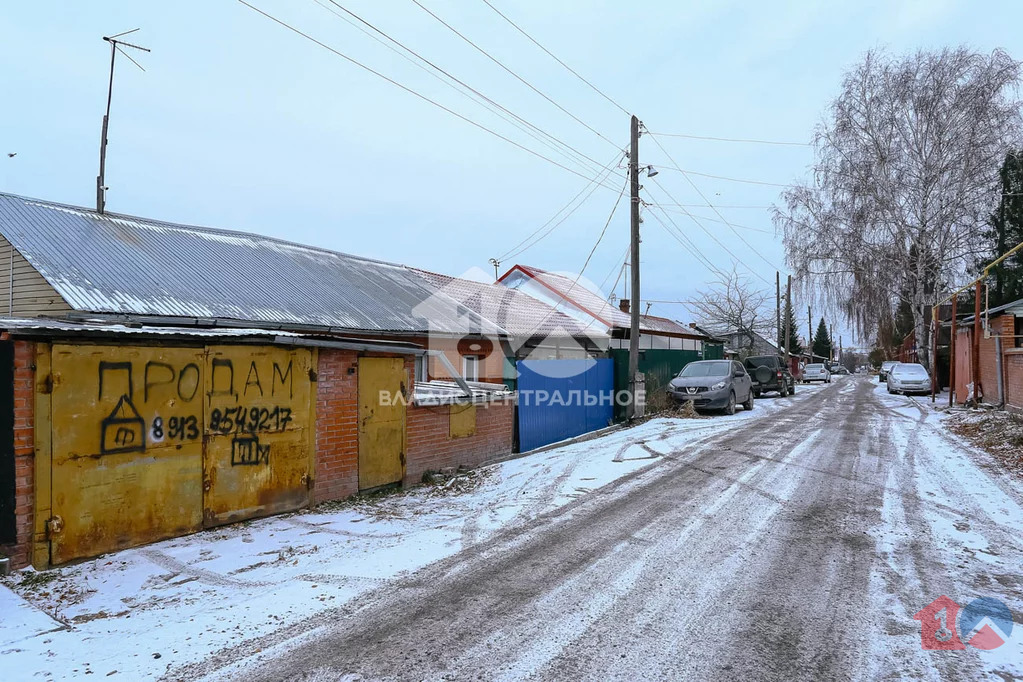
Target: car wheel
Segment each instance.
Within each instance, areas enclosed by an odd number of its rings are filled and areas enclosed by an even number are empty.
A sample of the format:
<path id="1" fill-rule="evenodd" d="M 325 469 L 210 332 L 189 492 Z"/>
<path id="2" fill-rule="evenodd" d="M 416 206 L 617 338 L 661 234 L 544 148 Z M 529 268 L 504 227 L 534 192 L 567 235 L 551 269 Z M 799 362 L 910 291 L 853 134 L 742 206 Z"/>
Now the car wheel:
<path id="1" fill-rule="evenodd" d="M 795 395 L 796 391 L 796 384 L 794 381 L 791 386 L 789 391 L 791 395 Z"/>
<path id="2" fill-rule="evenodd" d="M 752 391 L 748 394 L 748 399 L 743 403 L 743 407 L 745 411 L 752 411 L 754 404 L 754 395 Z"/>
<path id="3" fill-rule="evenodd" d="M 783 398 L 788 397 L 788 387 L 786 383 L 782 382 L 781 388 L 779 390 L 779 396 Z"/>
<path id="4" fill-rule="evenodd" d="M 734 391 L 729 393 L 728 401 L 724 410 L 725 415 L 734 415 L 736 410 L 736 399 Z"/>
<path id="5" fill-rule="evenodd" d="M 761 395 L 760 391 L 754 391 L 753 394 L 755 397 L 759 399 L 761 396 Z"/>
<path id="6" fill-rule="evenodd" d="M 889 394 L 893 394 L 895 392 L 889 387 L 888 386 L 887 391 Z"/>

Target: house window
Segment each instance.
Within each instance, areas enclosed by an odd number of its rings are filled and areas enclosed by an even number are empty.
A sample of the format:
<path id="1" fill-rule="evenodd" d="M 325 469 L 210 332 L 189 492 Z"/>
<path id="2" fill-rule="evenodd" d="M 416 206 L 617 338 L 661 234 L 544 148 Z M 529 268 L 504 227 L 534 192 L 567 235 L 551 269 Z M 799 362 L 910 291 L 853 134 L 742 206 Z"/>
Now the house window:
<path id="1" fill-rule="evenodd" d="M 428 381 L 428 356 L 424 355 L 416 357 L 415 364 L 415 381 L 418 383 Z"/>
<path id="2" fill-rule="evenodd" d="M 479 356 L 473 355 L 464 355 L 463 358 L 462 375 L 465 380 L 470 381 L 479 381 Z"/>
<path id="3" fill-rule="evenodd" d="M 1013 335 L 1014 333 L 1013 346 L 1017 348 L 1023 347 L 1023 329 L 1023 317 L 1015 316 L 1014 319 L 1014 328 Z"/>

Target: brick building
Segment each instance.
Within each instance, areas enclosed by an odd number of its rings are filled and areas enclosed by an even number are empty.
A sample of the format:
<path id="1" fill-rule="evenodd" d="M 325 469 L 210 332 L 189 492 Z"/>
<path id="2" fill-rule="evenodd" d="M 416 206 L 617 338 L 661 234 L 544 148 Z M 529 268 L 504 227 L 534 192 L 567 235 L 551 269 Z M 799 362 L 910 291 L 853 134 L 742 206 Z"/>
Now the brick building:
<path id="1" fill-rule="evenodd" d="M 1023 412 L 1023 299 L 981 312 L 981 333 L 979 337 L 979 390 L 981 402 L 1001 406 L 1014 412 Z M 957 326 L 955 353 L 955 381 L 954 400 L 961 405 L 971 399 L 973 382 L 972 347 L 974 332 L 974 317 L 970 315 L 960 320 Z"/>
<path id="2" fill-rule="evenodd" d="M 17 567 L 29 562 L 42 567 L 247 518 L 263 516 L 388 485 L 414 485 L 427 470 L 477 465 L 512 451 L 514 405 L 506 386 L 464 381 L 456 370 L 447 382 L 429 376 L 424 341 L 445 334 L 456 349 L 502 336 L 507 331 L 465 306 L 428 305 L 429 320 L 420 307 L 437 298 L 437 287 L 407 267 L 249 234 L 166 223 L 0 194 L 0 277 L 6 306 L 0 305 L 0 368 L 10 389 L 0 400 L 0 437 L 11 446 L 0 452 L 0 549 Z"/>

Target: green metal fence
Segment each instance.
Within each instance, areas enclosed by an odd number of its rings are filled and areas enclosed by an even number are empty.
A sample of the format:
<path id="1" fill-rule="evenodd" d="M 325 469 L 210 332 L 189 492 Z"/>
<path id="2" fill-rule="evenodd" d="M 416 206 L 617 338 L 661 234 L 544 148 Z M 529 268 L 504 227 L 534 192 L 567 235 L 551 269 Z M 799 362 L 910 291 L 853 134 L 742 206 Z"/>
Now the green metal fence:
<path id="1" fill-rule="evenodd" d="M 663 392 L 669 381 L 680 372 L 685 365 L 693 361 L 705 359 L 721 359 L 723 355 L 723 347 L 719 345 L 708 345 L 705 354 L 698 351 L 688 350 L 641 350 L 638 365 L 639 371 L 645 375 L 645 389 L 648 400 L 653 396 Z M 614 363 L 614 385 L 616 394 L 620 391 L 628 389 L 628 350 L 616 350 L 610 350 Z M 625 418 L 625 407 L 616 403 L 615 418 L 618 422 Z"/>

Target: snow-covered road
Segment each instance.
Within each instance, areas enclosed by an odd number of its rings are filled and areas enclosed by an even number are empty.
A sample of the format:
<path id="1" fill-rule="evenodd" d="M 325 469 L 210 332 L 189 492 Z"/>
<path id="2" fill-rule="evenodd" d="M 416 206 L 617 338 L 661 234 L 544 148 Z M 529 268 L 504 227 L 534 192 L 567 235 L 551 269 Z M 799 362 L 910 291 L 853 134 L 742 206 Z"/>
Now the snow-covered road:
<path id="1" fill-rule="evenodd" d="M 700 420 L 659 419 L 600 438 L 493 466 L 477 489 L 454 496 L 427 489 L 365 505 L 275 518 L 157 544 L 62 570 L 44 589 L 69 592 L 74 604 L 26 593 L 73 627 L 0 646 L 1 662 L 36 679 L 77 677 L 87 670 L 99 676 L 180 679 L 533 679 L 865 679 L 911 677 L 922 679 L 1012 679 L 1023 675 L 1023 624 L 1015 627 L 1011 641 L 995 650 L 922 651 L 915 613 L 943 593 L 962 605 L 981 595 L 1002 600 L 1023 623 L 1023 490 L 985 454 L 946 434 L 928 400 L 887 395 L 875 382 L 850 376 L 827 386 L 801 387 L 794 398 L 758 400 L 753 412 Z"/>

